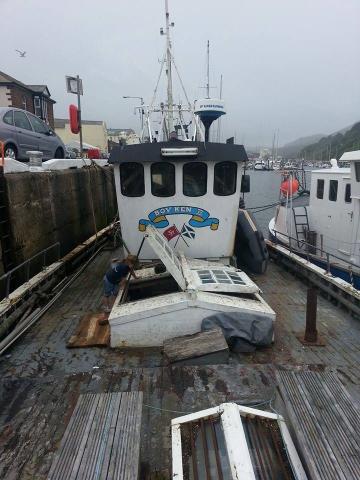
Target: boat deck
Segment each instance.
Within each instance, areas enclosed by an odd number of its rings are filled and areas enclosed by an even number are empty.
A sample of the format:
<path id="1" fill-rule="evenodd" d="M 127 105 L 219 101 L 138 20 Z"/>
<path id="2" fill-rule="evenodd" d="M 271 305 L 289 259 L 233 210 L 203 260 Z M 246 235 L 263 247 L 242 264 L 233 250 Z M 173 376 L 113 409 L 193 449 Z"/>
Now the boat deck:
<path id="1" fill-rule="evenodd" d="M 46 479 L 48 473 L 80 394 L 93 393 L 143 391 L 143 403 L 140 460 L 142 479 L 171 478 L 171 456 L 170 420 L 179 415 L 211 407 L 223 402 L 235 400 L 245 404 L 265 402 L 273 398 L 276 391 L 276 370 L 281 369 L 302 369 L 320 372 L 324 371 L 335 372 L 355 400 L 360 401 L 360 323 L 339 307 L 320 297 L 318 303 L 318 330 L 326 346 L 304 347 L 295 336 L 304 332 L 306 293 L 304 284 L 275 264 L 270 262 L 267 274 L 253 277 L 262 290 L 264 298 L 277 313 L 274 345 L 249 354 L 232 354 L 228 365 L 215 365 L 191 367 L 165 367 L 159 350 L 112 350 L 108 348 L 90 348 L 66 349 L 66 343 L 75 330 L 81 317 L 86 313 L 99 311 L 102 291 L 102 277 L 114 252 L 103 251 L 51 308 L 0 360 L 0 478 L 13 479 Z"/>

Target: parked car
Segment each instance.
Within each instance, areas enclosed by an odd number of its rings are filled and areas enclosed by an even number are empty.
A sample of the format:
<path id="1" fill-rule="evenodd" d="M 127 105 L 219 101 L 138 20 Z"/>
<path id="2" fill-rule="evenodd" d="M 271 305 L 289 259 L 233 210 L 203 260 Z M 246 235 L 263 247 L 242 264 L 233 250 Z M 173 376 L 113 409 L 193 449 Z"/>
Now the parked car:
<path id="1" fill-rule="evenodd" d="M 65 158 L 65 146 L 62 141 L 49 126 L 38 117 L 24 110 L 8 107 L 0 107 L 0 141 L 5 142 L 5 157 L 8 157 L 19 160 L 29 160 L 26 151 L 36 150 L 43 152 L 43 159 L 46 160 L 53 158 Z"/>
<path id="2" fill-rule="evenodd" d="M 68 159 L 75 159 L 77 158 L 77 154 L 76 151 L 67 145 L 65 145 L 65 158 Z"/>

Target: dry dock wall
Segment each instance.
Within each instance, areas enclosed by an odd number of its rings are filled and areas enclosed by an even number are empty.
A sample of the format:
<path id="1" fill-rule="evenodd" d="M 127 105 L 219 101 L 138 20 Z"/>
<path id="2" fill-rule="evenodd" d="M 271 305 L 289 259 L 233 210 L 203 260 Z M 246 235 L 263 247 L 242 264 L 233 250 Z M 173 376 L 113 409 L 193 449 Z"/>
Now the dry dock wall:
<path id="1" fill-rule="evenodd" d="M 63 255 L 107 225 L 113 220 L 117 212 L 116 198 L 112 167 L 90 167 L 38 173 L 27 172 L 5 174 L 5 180 L 7 208 L 11 232 L 11 248 L 12 262 L 17 265 L 56 242 L 60 242 L 60 253 Z M 4 262 L 0 263 L 0 274 L 4 269 Z"/>

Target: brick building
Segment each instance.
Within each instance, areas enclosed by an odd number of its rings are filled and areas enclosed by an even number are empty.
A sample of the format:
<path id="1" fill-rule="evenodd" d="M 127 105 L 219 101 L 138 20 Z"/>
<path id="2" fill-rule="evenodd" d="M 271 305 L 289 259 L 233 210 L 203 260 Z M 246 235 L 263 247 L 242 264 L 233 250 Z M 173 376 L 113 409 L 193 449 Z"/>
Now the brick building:
<path id="1" fill-rule="evenodd" d="M 53 106 L 56 102 L 52 99 L 49 91 L 46 85 L 26 85 L 12 77 L 0 71 L 0 107 L 12 107 L 24 109 L 38 116 L 49 124 L 54 129 L 54 119 Z"/>

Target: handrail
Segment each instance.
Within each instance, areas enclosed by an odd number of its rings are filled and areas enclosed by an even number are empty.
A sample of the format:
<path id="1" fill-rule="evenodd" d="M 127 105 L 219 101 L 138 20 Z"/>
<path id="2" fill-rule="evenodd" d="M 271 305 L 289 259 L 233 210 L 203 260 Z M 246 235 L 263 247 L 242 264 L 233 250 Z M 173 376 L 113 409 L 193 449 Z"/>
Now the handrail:
<path id="1" fill-rule="evenodd" d="M 4 166 L 5 162 L 5 146 L 4 142 L 0 141 L 0 166 Z"/>
<path id="2" fill-rule="evenodd" d="M 332 253 L 324 251 L 322 248 L 321 252 L 325 253 L 326 257 L 327 267 L 326 273 L 330 275 L 330 269 L 331 265 L 330 260 L 330 256 L 348 265 L 349 269 L 350 276 L 352 279 L 352 267 L 355 267 L 356 269 L 360 269 L 360 266 L 355 264 Z M 271 231 L 275 233 L 275 239 L 277 242 L 277 234 L 280 234 L 282 236 L 287 237 L 290 241 L 288 246 L 284 246 L 289 249 L 292 254 L 293 249 L 291 243 L 291 239 L 298 243 L 301 243 L 301 247 L 300 248 L 304 245 L 308 246 L 315 249 L 315 251 L 320 250 L 317 246 L 309 243 L 304 240 L 300 240 L 298 242 L 296 238 L 290 236 L 282 232 L 280 232 L 275 229 Z M 307 256 L 307 261 L 310 261 L 310 255 L 311 255 L 308 248 L 305 252 Z M 296 248 L 295 251 L 299 251 Z"/>
<path id="3" fill-rule="evenodd" d="M 57 260 L 61 259 L 60 258 L 60 242 L 57 242 L 42 250 L 28 259 L 7 272 L 0 277 L 0 283 L 4 280 L 6 281 L 6 293 L 5 297 L 8 298 L 10 293 L 10 281 L 13 273 L 25 266 L 26 266 L 26 278 L 25 282 L 29 282 L 30 272 L 30 265 L 31 261 L 38 257 L 43 256 L 43 263 L 42 267 L 45 268 L 46 266 L 46 255 L 48 251 L 53 249 L 57 246 Z"/>

